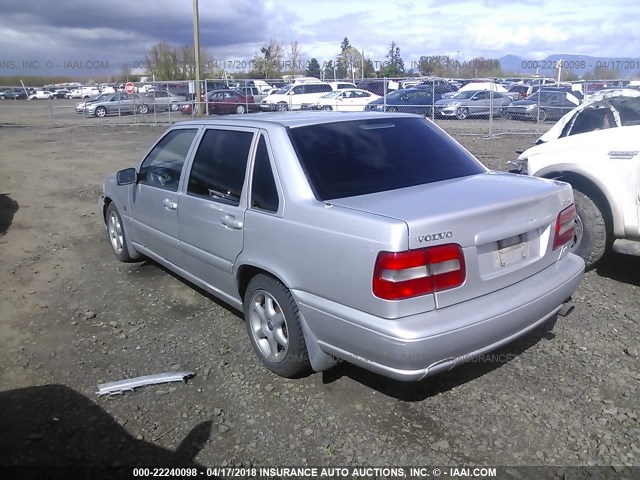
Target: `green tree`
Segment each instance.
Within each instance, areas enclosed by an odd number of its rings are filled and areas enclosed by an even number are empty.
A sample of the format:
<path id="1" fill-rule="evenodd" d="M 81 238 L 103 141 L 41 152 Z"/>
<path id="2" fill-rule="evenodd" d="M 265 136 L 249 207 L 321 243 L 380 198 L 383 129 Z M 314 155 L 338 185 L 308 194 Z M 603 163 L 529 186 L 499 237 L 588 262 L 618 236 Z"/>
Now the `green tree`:
<path id="1" fill-rule="evenodd" d="M 273 79 L 281 76 L 281 72 L 283 63 L 283 49 L 281 44 L 274 39 L 271 39 L 269 43 L 263 45 L 260 49 L 260 53 L 256 53 L 253 60 L 254 70 L 257 78 Z"/>
<path id="2" fill-rule="evenodd" d="M 336 69 L 334 67 L 334 62 L 331 60 L 327 61 L 329 62 L 325 62 L 323 71 L 325 80 L 331 80 L 329 79 L 335 80 L 337 75 L 334 73 L 336 73 Z"/>
<path id="3" fill-rule="evenodd" d="M 320 78 L 321 76 L 321 68 L 319 63 L 317 59 L 315 58 L 311 58 L 308 64 L 306 72 L 306 76 L 314 77 L 316 78 Z"/>
<path id="4" fill-rule="evenodd" d="M 373 62 L 370 58 L 366 58 L 364 62 L 363 71 L 363 76 L 366 78 L 370 78 L 375 77 L 375 68 Z"/>
<path id="5" fill-rule="evenodd" d="M 153 77 L 157 80 L 185 80 L 195 78 L 195 55 L 193 46 L 185 46 L 177 48 L 170 46 L 166 41 L 152 46 L 150 52 L 144 57 L 147 65 L 147 75 Z M 201 48 L 200 55 L 200 77 L 204 78 L 206 71 L 206 66 L 210 63 L 206 53 Z"/>
<path id="6" fill-rule="evenodd" d="M 404 63 L 401 57 L 400 50 L 395 41 L 392 41 L 390 46 L 389 51 L 386 57 L 388 60 L 384 66 L 379 70 L 379 75 L 385 77 L 392 77 L 399 76 L 403 74 L 405 70 Z"/>

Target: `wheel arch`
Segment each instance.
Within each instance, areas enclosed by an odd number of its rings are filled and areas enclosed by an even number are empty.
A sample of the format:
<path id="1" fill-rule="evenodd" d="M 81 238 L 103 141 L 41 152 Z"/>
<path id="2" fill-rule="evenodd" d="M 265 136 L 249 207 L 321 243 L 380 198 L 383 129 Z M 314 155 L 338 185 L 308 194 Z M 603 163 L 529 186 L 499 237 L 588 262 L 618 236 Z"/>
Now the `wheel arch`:
<path id="1" fill-rule="evenodd" d="M 287 288 L 290 288 L 282 278 L 265 268 L 256 266 L 251 264 L 244 264 L 239 266 L 236 275 L 236 283 L 241 300 L 243 301 L 250 281 L 257 275 L 262 274 L 273 278 L 281 283 Z"/>
<path id="2" fill-rule="evenodd" d="M 571 184 L 573 188 L 577 189 L 591 198 L 602 212 L 608 228 L 616 237 L 620 236 L 624 236 L 624 222 L 622 212 L 615 198 L 612 194 L 602 183 L 595 179 L 582 173 L 570 170 L 556 169 L 543 169 L 535 174 L 535 176 L 563 181 Z"/>
<path id="3" fill-rule="evenodd" d="M 312 369 L 317 372 L 324 371 L 332 367 L 337 363 L 337 359 L 323 351 L 319 346 L 318 339 L 309 326 L 301 311 L 299 311 L 300 321 Z M 264 268 L 249 264 L 244 264 L 237 268 L 236 281 L 241 300 L 244 302 L 246 291 L 251 279 L 260 274 L 268 276 L 278 281 L 288 289 L 290 290 L 286 282 L 279 276 Z"/>

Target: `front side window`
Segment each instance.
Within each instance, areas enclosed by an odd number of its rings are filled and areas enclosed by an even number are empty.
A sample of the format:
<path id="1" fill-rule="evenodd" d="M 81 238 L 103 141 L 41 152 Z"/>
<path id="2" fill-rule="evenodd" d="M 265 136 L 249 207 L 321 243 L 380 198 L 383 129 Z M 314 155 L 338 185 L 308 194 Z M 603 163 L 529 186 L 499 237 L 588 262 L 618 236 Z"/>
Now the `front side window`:
<path id="1" fill-rule="evenodd" d="M 187 187 L 188 194 L 238 206 L 245 178 L 247 161 L 254 133 L 243 131 L 209 129 L 205 133 L 196 153 L 191 170 Z"/>
<path id="2" fill-rule="evenodd" d="M 139 178 L 139 183 L 169 190 L 174 192 L 178 190 L 179 180 L 183 165 L 196 133 L 198 129 L 177 129 L 168 132 L 152 150 L 147 156 L 140 167 Z"/>

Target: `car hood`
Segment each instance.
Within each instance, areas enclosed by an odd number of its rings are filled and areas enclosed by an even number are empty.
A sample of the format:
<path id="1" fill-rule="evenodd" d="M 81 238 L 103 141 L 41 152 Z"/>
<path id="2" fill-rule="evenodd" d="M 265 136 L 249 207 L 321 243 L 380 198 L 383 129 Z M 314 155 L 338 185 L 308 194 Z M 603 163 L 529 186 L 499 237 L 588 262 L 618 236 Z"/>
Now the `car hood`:
<path id="1" fill-rule="evenodd" d="M 640 103 L 640 91 L 633 89 L 618 89 L 614 90 L 602 91 L 590 96 L 589 100 L 585 102 L 569 112 L 559 119 L 557 123 L 537 140 L 536 144 L 545 143 L 560 138 L 564 132 L 565 126 L 572 122 L 583 112 L 588 109 L 597 108 L 610 108 L 616 121 L 617 126 L 622 126 L 623 124 L 616 106 L 623 99 L 628 99 Z"/>
<path id="2" fill-rule="evenodd" d="M 624 127 L 599 130 L 561 138 L 536 145 L 526 150 L 519 156 L 518 160 L 528 159 L 540 155 L 553 155 L 559 158 L 566 158 L 566 162 L 573 163 L 579 162 L 582 157 L 578 152 L 591 152 L 604 149 L 610 159 L 622 156 L 637 158 L 639 154 L 640 144 L 636 139 L 640 138 L 640 125 L 634 125 Z M 528 172 L 533 175 L 536 172 Z"/>

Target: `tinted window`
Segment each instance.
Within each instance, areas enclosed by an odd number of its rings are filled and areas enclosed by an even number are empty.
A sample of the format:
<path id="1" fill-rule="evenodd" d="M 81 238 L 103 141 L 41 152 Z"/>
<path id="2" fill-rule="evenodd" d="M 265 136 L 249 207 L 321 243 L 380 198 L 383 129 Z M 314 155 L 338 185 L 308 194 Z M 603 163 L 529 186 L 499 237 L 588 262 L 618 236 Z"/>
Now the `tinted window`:
<path id="1" fill-rule="evenodd" d="M 398 118 L 391 120 L 379 119 L 322 124 L 289 129 L 289 134 L 316 197 L 321 201 L 385 191 L 481 173 L 486 170 L 463 147 L 425 120 L 415 118 Z"/>
<path id="2" fill-rule="evenodd" d="M 273 212 L 278 210 L 279 203 L 278 194 L 272 170 L 265 138 L 261 136 L 257 148 L 253 175 L 252 179 L 251 202 L 252 207 Z"/>
<path id="3" fill-rule="evenodd" d="M 188 183 L 187 192 L 190 194 L 228 203 L 238 205 L 245 177 L 247 160 L 253 136 L 251 132 L 209 129 L 205 133 L 195 156 Z"/>
<path id="4" fill-rule="evenodd" d="M 195 129 L 176 129 L 167 133 L 146 157 L 141 166 L 139 175 L 140 183 L 166 189 L 173 191 L 177 191 L 182 167 L 192 142 L 197 130 Z"/>

